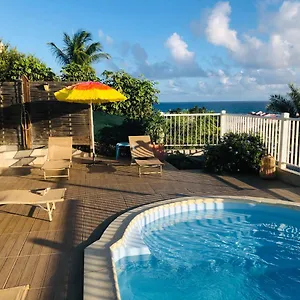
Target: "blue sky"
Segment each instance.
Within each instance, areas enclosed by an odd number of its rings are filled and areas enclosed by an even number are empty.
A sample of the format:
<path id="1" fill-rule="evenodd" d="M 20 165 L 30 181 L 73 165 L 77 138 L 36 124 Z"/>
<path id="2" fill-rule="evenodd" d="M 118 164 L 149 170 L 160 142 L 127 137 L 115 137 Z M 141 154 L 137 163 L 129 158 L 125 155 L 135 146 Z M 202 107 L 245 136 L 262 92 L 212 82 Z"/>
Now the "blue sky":
<path id="1" fill-rule="evenodd" d="M 100 40 L 105 51 L 111 54 L 112 60 L 102 62 L 94 66 L 99 76 L 104 69 L 118 70 L 123 69 L 135 76 L 143 74 L 148 78 L 159 82 L 160 100 L 164 101 L 267 100 L 269 95 L 275 93 L 285 93 L 289 82 L 299 83 L 300 53 L 300 1 L 262 0 L 238 0 L 226 1 L 198 0 L 180 1 L 168 0 L 136 1 L 138 0 L 93 1 L 68 0 L 62 1 L 13 0 L 1 5 L 1 21 L 0 38 L 14 45 L 21 51 L 34 54 L 59 73 L 60 67 L 53 57 L 46 43 L 51 41 L 60 46 L 63 32 L 71 34 L 81 28 L 91 32 L 95 40 Z"/>

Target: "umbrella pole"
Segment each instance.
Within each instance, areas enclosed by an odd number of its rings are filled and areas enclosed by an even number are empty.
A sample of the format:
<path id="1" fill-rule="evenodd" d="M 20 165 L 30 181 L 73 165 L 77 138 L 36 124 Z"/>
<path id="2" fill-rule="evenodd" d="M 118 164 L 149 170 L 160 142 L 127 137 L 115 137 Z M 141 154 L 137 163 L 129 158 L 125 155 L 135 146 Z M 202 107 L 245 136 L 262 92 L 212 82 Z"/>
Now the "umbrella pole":
<path id="1" fill-rule="evenodd" d="M 91 147 L 92 153 L 91 153 L 93 156 L 93 160 L 95 160 L 95 153 L 94 136 L 94 127 L 93 116 L 93 112 L 92 103 L 90 103 L 90 129 L 91 139 L 91 143 L 92 149 Z"/>

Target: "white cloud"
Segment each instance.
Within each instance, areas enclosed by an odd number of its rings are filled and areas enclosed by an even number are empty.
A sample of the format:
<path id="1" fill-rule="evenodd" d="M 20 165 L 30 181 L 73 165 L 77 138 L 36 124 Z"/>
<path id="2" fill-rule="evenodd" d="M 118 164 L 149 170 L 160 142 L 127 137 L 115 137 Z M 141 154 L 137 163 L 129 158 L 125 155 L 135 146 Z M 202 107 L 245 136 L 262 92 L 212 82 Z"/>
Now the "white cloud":
<path id="1" fill-rule="evenodd" d="M 104 37 L 104 34 L 102 30 L 100 30 L 99 29 L 98 34 L 100 38 Z"/>
<path id="2" fill-rule="evenodd" d="M 230 83 L 229 79 L 228 75 L 227 77 L 224 71 L 222 70 L 218 70 L 218 72 L 217 72 L 219 77 L 220 83 L 225 86 L 230 85 L 231 85 L 231 81 Z"/>
<path id="3" fill-rule="evenodd" d="M 229 16 L 231 12 L 231 8 L 228 2 L 218 2 L 208 18 L 208 22 L 206 30 L 206 34 L 208 39 L 212 44 L 224 46 L 230 50 L 236 52 L 240 50 L 240 43 L 237 37 L 237 32 L 229 28 L 230 19 Z"/>
<path id="4" fill-rule="evenodd" d="M 173 80 L 168 80 L 168 87 L 174 92 L 182 92 L 182 89 L 177 81 Z"/>
<path id="5" fill-rule="evenodd" d="M 272 17 L 265 18 L 269 26 L 266 25 L 265 28 L 270 27 L 269 38 L 266 42 L 256 37 L 244 34 L 240 39 L 236 30 L 230 29 L 230 20 L 231 8 L 229 2 L 220 2 L 214 7 L 209 16 L 206 30 L 206 34 L 208 41 L 215 45 L 224 47 L 228 49 L 235 60 L 245 66 L 255 68 L 283 68 L 300 66 L 300 2 L 286 1 L 282 3 L 278 12 L 272 14 Z"/>
<path id="6" fill-rule="evenodd" d="M 106 43 L 110 45 L 112 45 L 114 41 L 111 37 L 107 35 L 106 38 Z"/>
<path id="7" fill-rule="evenodd" d="M 114 42 L 113 38 L 110 36 L 105 34 L 103 30 L 99 29 L 98 31 L 98 35 L 100 39 L 104 40 L 107 45 L 112 45 Z"/>
<path id="8" fill-rule="evenodd" d="M 195 53 L 188 50 L 188 45 L 177 33 L 173 33 L 167 40 L 164 45 L 169 49 L 174 60 L 179 63 L 188 63 L 193 62 L 195 57 Z"/>
<path id="9" fill-rule="evenodd" d="M 146 77 L 150 79 L 160 80 L 167 79 L 171 79 L 183 77 L 205 77 L 208 75 L 206 73 L 199 65 L 194 59 L 190 60 L 187 59 L 183 60 L 183 56 L 180 61 L 176 60 L 175 59 L 175 63 L 164 60 L 152 63 L 148 61 L 148 55 L 144 48 L 139 44 L 137 43 L 133 45 L 130 45 L 130 51 L 133 57 L 137 67 L 134 73 L 135 76 L 138 76 L 142 74 Z"/>

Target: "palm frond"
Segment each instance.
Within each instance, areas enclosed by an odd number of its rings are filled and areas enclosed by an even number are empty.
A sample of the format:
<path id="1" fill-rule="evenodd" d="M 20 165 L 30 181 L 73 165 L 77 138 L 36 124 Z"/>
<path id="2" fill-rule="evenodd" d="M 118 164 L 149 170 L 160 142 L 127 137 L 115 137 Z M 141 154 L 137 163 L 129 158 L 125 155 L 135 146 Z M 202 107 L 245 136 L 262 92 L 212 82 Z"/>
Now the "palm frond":
<path id="1" fill-rule="evenodd" d="M 87 55 L 97 54 L 95 53 L 99 52 L 102 52 L 102 46 L 100 42 L 97 42 L 93 43 L 89 45 L 87 45 L 85 51 Z"/>
<path id="2" fill-rule="evenodd" d="M 112 57 L 107 53 L 96 53 L 98 54 L 94 54 L 90 56 L 90 61 L 91 63 L 95 63 L 103 59 L 109 59 Z"/>
<path id="3" fill-rule="evenodd" d="M 84 44 L 92 40 L 92 36 L 91 33 L 88 32 L 83 30 L 79 30 L 74 34 L 73 39 L 74 43 L 79 47 L 84 46 Z"/>
<path id="4" fill-rule="evenodd" d="M 284 97 L 280 95 L 271 95 L 270 98 L 270 103 L 266 106 L 267 110 L 271 112 L 278 113 L 289 112 L 292 117 L 296 116 L 296 111 L 294 105 L 291 101 Z"/>
<path id="5" fill-rule="evenodd" d="M 50 45 L 49 46 L 53 54 L 57 60 L 60 64 L 65 65 L 70 63 L 68 56 L 59 48 L 52 42 L 46 44 Z"/>
<path id="6" fill-rule="evenodd" d="M 73 54 L 73 60 L 76 64 L 83 65 L 87 63 L 89 63 L 89 56 L 87 56 L 85 52 L 81 49 L 76 49 Z"/>
<path id="7" fill-rule="evenodd" d="M 100 42 L 90 43 L 92 40 L 92 34 L 84 30 L 79 29 L 76 33 L 71 36 L 66 33 L 63 34 L 63 40 L 64 46 L 61 50 L 53 43 L 48 43 L 52 51 L 56 58 L 61 64 L 65 65 L 73 62 L 80 65 L 89 64 L 96 62 L 102 59 L 109 59 L 110 55 L 102 51 L 102 46 Z"/>
<path id="8" fill-rule="evenodd" d="M 298 112 L 296 113 L 300 113 L 300 90 L 296 88 L 293 84 L 289 84 L 289 87 L 291 91 L 292 92 L 288 93 L 288 94 L 294 106 L 296 111 Z"/>
<path id="9" fill-rule="evenodd" d="M 65 47 L 69 47 L 72 43 L 72 39 L 71 38 L 68 34 L 64 32 L 63 35 L 63 41 L 65 45 Z"/>

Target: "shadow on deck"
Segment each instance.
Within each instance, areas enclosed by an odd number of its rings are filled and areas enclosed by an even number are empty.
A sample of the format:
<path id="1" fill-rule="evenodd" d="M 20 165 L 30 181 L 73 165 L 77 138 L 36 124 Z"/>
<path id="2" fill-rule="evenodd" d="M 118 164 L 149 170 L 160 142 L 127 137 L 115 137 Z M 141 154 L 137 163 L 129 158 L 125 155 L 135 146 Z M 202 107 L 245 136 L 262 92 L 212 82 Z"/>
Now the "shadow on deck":
<path id="1" fill-rule="evenodd" d="M 47 218 L 47 213 L 31 206 L 9 205 L 0 207 L 0 288 L 7 288 L 21 285 L 30 284 L 30 291 L 26 299 L 34 300 L 71 299 L 82 299 L 83 277 L 83 251 L 85 247 L 98 239 L 111 221 L 121 213 L 131 208 L 147 203 L 185 196 L 206 196 L 213 195 L 252 196 L 282 199 L 292 201 L 300 201 L 300 188 L 294 187 L 278 181 L 265 181 L 253 176 L 239 176 L 235 177 L 210 175 L 199 171 L 179 171 L 167 164 L 162 177 L 153 175 L 138 177 L 136 167 L 123 163 L 107 160 L 92 167 L 88 160 L 75 162 L 70 174 L 70 180 L 43 180 L 42 174 L 39 169 L 9 169 L 2 174 L 0 190 L 16 189 L 29 189 L 51 187 L 67 187 L 66 201 L 57 205 L 53 221 L 49 222 Z"/>

